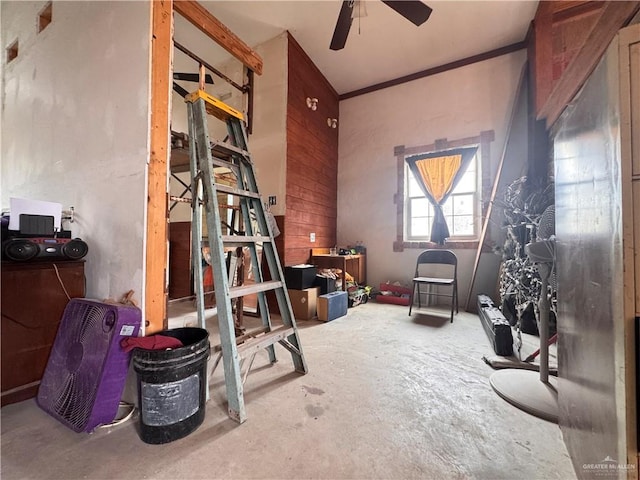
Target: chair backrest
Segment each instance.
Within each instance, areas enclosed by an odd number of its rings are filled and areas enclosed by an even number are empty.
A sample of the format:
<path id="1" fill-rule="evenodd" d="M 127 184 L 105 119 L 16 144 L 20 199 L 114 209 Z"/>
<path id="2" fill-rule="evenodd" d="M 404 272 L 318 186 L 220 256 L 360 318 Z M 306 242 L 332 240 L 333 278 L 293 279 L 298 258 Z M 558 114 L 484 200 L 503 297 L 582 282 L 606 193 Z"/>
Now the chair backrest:
<path id="1" fill-rule="evenodd" d="M 436 264 L 453 265 L 453 278 L 457 278 L 457 256 L 451 250 L 433 249 L 429 249 L 422 252 L 418 257 L 416 264 L 416 270 L 415 275 L 418 276 L 420 265 L 425 264 Z"/>

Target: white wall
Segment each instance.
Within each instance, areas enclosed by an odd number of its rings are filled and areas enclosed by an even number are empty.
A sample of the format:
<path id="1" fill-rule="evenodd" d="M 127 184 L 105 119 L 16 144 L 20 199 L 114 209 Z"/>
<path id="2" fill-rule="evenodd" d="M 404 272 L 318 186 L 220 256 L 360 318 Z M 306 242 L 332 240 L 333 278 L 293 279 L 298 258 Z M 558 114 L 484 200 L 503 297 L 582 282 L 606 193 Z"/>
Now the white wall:
<path id="1" fill-rule="evenodd" d="M 37 15 L 46 2 L 4 2 L 0 3 L 3 49 L 19 38 L 19 56 L 7 66 L 3 57 L 2 160 L 2 208 L 8 208 L 11 196 L 59 202 L 66 208 L 75 206 L 76 222 L 66 225 L 75 237 L 80 237 L 89 244 L 89 253 L 86 258 L 87 296 L 99 299 L 117 297 L 134 288 L 136 301 L 143 299 L 145 246 L 146 168 L 148 157 L 150 58 L 150 6 L 148 2 L 53 2 L 53 21 L 44 31 L 36 33 Z"/>
<path id="2" fill-rule="evenodd" d="M 367 248 L 367 284 L 375 286 L 388 280 L 410 282 L 419 250 L 408 249 L 400 253 L 393 253 L 393 245 L 396 235 L 396 206 L 393 201 L 397 188 L 396 158 L 393 152 L 396 145 L 414 146 L 430 144 L 441 137 L 453 140 L 476 135 L 485 130 L 495 130 L 495 141 L 491 143 L 492 172 L 496 171 L 502 152 L 509 119 L 519 78 L 527 53 L 524 50 L 350 99 L 340 102 L 337 243 L 344 245 L 362 241 Z M 461 305 L 465 301 L 476 252 L 472 250 L 456 250 L 459 258 L 459 286 Z M 485 253 L 488 258 L 482 262 L 495 272 L 499 263 L 499 257 Z M 480 273 L 476 283 L 480 289 L 495 290 L 495 284 L 486 286 Z"/>
<path id="3" fill-rule="evenodd" d="M 288 43 L 287 32 L 283 33 L 271 40 L 255 47 L 256 52 L 263 58 L 264 63 L 263 74 L 255 77 L 254 117 L 253 132 L 250 138 L 250 147 L 256 170 L 256 174 L 263 199 L 267 201 L 268 196 L 275 195 L 278 203 L 270 210 L 276 215 L 285 215 L 286 181 L 286 123 L 287 101 L 288 65 Z"/>

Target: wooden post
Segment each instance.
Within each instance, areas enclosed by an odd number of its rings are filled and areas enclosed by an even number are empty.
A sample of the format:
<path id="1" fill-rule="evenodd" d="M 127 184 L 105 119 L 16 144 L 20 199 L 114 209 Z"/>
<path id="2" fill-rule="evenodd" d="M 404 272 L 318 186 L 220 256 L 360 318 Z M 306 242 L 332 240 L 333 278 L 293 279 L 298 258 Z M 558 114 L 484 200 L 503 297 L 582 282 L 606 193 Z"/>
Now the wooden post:
<path id="1" fill-rule="evenodd" d="M 168 256 L 168 171 L 170 136 L 171 67 L 172 47 L 172 0 L 152 0 L 152 35 L 151 52 L 152 60 L 151 83 L 151 118 L 150 155 L 148 169 L 147 242 L 146 253 L 145 310 L 145 334 L 153 333 L 167 327 L 167 281 L 166 268 Z"/>

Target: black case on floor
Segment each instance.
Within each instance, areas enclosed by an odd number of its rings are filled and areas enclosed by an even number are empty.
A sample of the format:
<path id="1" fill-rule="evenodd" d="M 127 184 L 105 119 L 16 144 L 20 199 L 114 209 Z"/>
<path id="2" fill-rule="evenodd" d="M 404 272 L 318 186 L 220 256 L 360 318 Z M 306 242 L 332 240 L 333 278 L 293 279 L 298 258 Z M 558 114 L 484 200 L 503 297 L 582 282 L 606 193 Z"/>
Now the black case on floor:
<path id="1" fill-rule="evenodd" d="M 496 354 L 502 356 L 509 356 L 513 355 L 513 339 L 511 326 L 502 313 L 493 303 L 489 297 L 482 294 L 478 296 L 478 312 L 481 322 L 488 337 L 493 347 Z"/>

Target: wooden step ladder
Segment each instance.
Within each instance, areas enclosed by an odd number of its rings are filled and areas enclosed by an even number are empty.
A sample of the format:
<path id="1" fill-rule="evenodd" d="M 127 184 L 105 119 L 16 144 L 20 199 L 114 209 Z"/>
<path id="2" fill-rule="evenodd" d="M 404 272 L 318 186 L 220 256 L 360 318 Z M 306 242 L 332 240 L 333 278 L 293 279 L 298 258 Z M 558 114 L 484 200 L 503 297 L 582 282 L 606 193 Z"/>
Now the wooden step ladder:
<path id="1" fill-rule="evenodd" d="M 205 322 L 201 243 L 202 233 L 202 210 L 204 206 L 213 275 L 221 345 L 213 348 L 218 354 L 215 366 L 222 356 L 229 416 L 240 423 L 247 419 L 243 395 L 242 367 L 245 359 L 251 358 L 244 377 L 245 381 L 257 352 L 267 349 L 271 364 L 276 362 L 274 344 L 278 343 L 291 353 L 295 371 L 304 374 L 308 372 L 271 228 L 258 188 L 251 158 L 247 144 L 247 135 L 242 113 L 203 91 L 199 90 L 186 96 L 188 112 L 192 204 L 193 209 L 192 234 L 192 247 L 198 320 L 200 328 L 206 328 Z M 232 299 L 241 297 L 256 293 L 262 327 L 239 337 L 235 336 Z M 225 247 L 248 247 L 255 283 L 238 286 L 231 286 L 225 260 Z M 232 224 L 224 234 L 218 194 L 228 195 L 241 211 L 243 234 L 239 234 Z M 210 139 L 208 124 L 209 114 L 226 124 L 227 142 L 220 142 Z M 273 329 L 266 297 L 268 291 L 274 290 L 283 325 Z M 217 182 L 214 170 L 221 169 L 231 173 L 236 185 L 224 185 Z M 272 279 L 265 282 L 258 252 L 260 245 Z"/>

